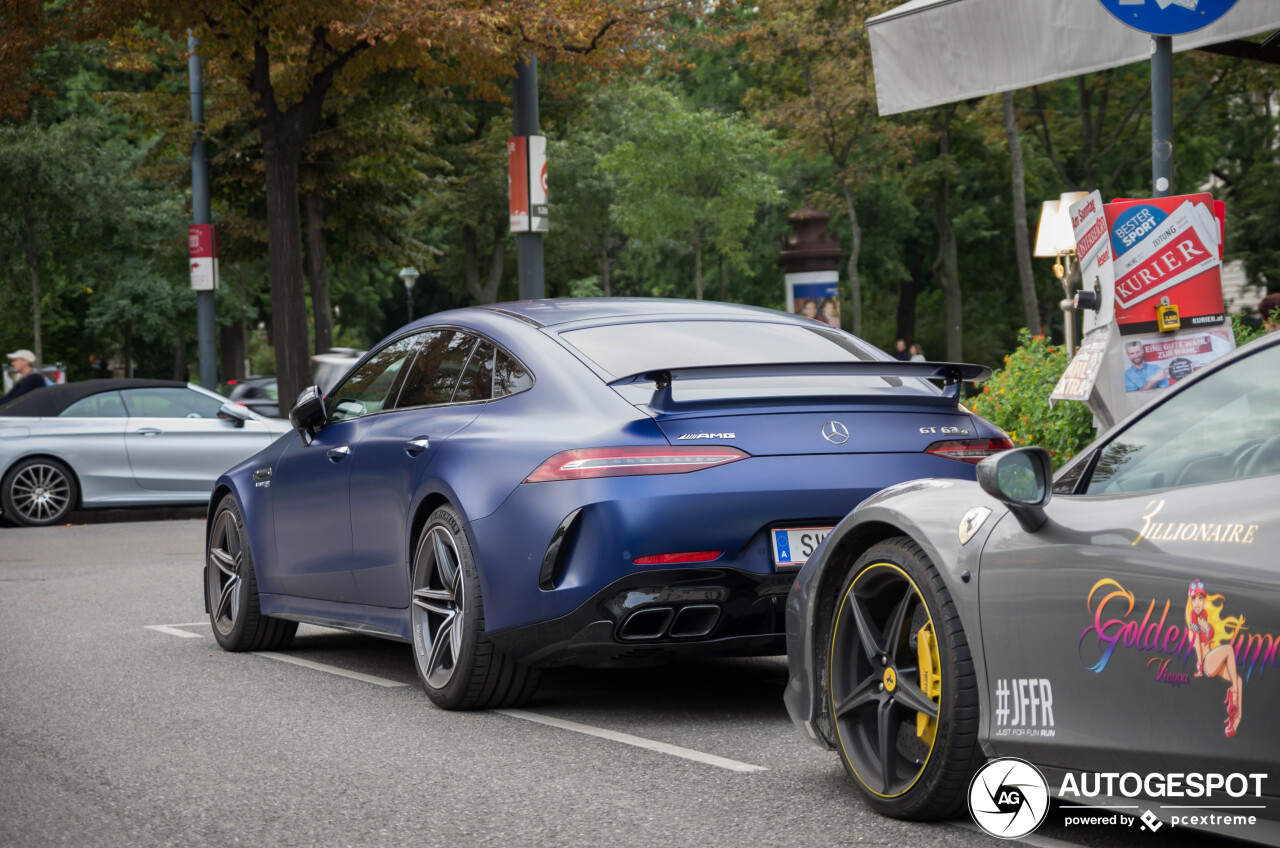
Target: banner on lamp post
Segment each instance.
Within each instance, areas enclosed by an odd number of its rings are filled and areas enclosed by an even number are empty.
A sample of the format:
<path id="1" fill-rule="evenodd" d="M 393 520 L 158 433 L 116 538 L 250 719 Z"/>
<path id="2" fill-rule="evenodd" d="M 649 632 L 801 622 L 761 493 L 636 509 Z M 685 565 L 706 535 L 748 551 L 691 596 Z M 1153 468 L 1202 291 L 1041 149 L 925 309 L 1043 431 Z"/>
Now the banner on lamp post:
<path id="1" fill-rule="evenodd" d="M 215 227 L 211 224 L 189 224 L 189 268 L 191 289 L 197 291 L 215 291 L 218 287 L 218 274 Z"/>
<path id="2" fill-rule="evenodd" d="M 515 136 L 508 139 L 509 197 L 510 231 L 518 233 L 549 231 L 549 220 L 547 196 L 546 138 L 542 136 Z"/>

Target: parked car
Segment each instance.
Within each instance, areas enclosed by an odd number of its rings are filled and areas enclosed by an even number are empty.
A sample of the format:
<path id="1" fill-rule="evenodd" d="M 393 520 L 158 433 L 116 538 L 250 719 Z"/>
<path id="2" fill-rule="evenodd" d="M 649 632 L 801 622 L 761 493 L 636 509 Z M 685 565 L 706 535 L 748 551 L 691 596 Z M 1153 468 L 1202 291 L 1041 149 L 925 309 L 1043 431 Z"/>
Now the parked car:
<path id="1" fill-rule="evenodd" d="M 973 772 L 987 757 L 1018 757 L 1040 766 L 1056 799 L 1153 812 L 1156 821 L 1280 844 L 1280 787 L 1274 774 L 1280 734 L 1268 708 L 1280 695 L 1280 580 L 1274 559 L 1280 525 L 1280 383 L 1280 335 L 1250 344 L 1184 381 L 1113 429 L 1051 477 L 1048 453 L 1038 447 L 1013 450 L 980 462 L 976 482 L 955 479 L 907 481 L 869 498 L 841 522 L 800 572 L 786 606 L 790 678 L 785 697 L 791 717 L 811 740 L 837 750 L 854 785 L 874 808 L 893 817 L 941 818 L 963 808 Z M 1139 779 L 1099 790 L 1099 773 L 1133 774 Z M 1205 785 L 1205 774 L 1239 776 L 1229 790 Z M 1220 820 L 1251 817 L 1256 824 L 1237 826 Z"/>
<path id="2" fill-rule="evenodd" d="M 322 392 L 327 392 L 364 356 L 365 352 L 349 348 L 332 348 L 322 354 L 318 354 L 311 357 L 311 364 L 314 383 L 319 386 Z"/>
<path id="3" fill-rule="evenodd" d="M 272 421 L 200 387 L 174 381 L 131 379 L 99 379 L 48 387 L 23 395 L 0 408 L 0 507 L 5 518 L 22 525 L 45 525 L 61 522 L 72 509 L 206 503 L 216 477 L 228 468 L 266 447 L 290 426 L 284 421 Z"/>
<path id="4" fill-rule="evenodd" d="M 230 401 L 247 407 L 262 416 L 272 418 L 280 418 L 277 381 L 276 377 L 251 377 L 237 381 L 229 381 L 226 387 L 226 395 Z"/>
<path id="5" fill-rule="evenodd" d="M 540 300 L 455 310 L 423 318 L 382 341 L 332 392 L 305 391 L 290 415 L 297 432 L 223 475 L 211 496 L 205 594 L 216 638 L 226 650 L 281 649 L 302 621 L 411 642 L 420 679 L 434 703 L 453 710 L 518 703 L 530 696 L 543 666 L 654 663 L 676 657 L 777 654 L 784 650 L 781 611 L 796 569 L 840 516 L 883 486 L 923 474 L 971 479 L 976 459 L 1011 446 L 1002 432 L 958 405 L 959 380 L 987 377 L 983 366 L 898 362 L 847 333 L 799 316 L 742 306 L 658 299 Z M 926 378 L 946 380 L 941 391 Z"/>

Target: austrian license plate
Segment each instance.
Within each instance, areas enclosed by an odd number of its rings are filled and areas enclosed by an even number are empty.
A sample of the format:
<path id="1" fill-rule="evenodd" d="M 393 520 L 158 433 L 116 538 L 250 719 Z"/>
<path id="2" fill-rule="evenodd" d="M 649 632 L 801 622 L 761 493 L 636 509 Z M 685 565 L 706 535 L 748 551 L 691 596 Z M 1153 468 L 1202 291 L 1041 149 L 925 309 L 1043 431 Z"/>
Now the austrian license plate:
<path id="1" fill-rule="evenodd" d="M 787 567 L 798 567 L 804 564 L 817 548 L 820 542 L 832 531 L 833 527 L 805 527 L 801 528 L 777 528 L 770 531 L 775 566 L 782 568 Z"/>

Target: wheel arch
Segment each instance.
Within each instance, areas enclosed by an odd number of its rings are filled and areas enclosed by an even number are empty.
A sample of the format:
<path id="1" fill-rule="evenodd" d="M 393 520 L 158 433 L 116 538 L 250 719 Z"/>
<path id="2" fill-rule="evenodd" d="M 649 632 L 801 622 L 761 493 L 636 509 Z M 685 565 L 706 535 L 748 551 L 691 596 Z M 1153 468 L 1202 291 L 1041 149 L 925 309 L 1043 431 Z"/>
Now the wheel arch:
<path id="1" fill-rule="evenodd" d="M 67 468 L 75 484 L 76 494 L 75 500 L 72 506 L 72 510 L 81 508 L 83 503 L 83 487 L 80 479 L 73 465 L 65 458 L 49 451 L 39 451 L 15 458 L 4 470 L 3 474 L 0 474 L 0 482 L 7 483 L 10 474 L 15 466 L 23 462 L 34 459 L 41 459 L 54 461 Z"/>

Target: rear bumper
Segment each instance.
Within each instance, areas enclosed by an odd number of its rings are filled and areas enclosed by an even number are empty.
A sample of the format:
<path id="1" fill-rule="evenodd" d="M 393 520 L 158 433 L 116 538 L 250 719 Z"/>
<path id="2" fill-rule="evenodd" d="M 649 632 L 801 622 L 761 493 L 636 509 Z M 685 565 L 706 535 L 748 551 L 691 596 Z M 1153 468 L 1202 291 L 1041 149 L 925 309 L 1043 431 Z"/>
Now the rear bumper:
<path id="1" fill-rule="evenodd" d="M 695 585 L 709 573 L 736 574 L 756 583 L 786 585 L 796 576 L 793 570 L 778 572 L 773 565 L 768 532 L 771 527 L 834 525 L 866 497 L 901 480 L 923 477 L 973 477 L 973 466 L 924 453 L 756 457 L 692 473 L 522 484 L 492 513 L 466 525 L 481 576 L 487 634 L 496 639 L 509 630 L 551 627 L 554 622 L 569 620 L 623 590 Z M 637 558 L 690 551 L 722 551 L 713 562 L 685 565 L 636 565 Z M 552 641 L 568 645 L 574 635 L 558 633 Z M 780 622 L 752 635 L 781 633 Z M 569 533 L 565 521 L 576 513 Z"/>
<path id="2" fill-rule="evenodd" d="M 659 663 L 679 658 L 729 656 L 774 655 L 784 653 L 784 604 L 795 573 L 759 574 L 730 569 L 701 567 L 642 572 L 615 581 L 571 613 L 554 620 L 489 634 L 496 646 L 517 661 L 535 666 L 627 666 Z"/>

